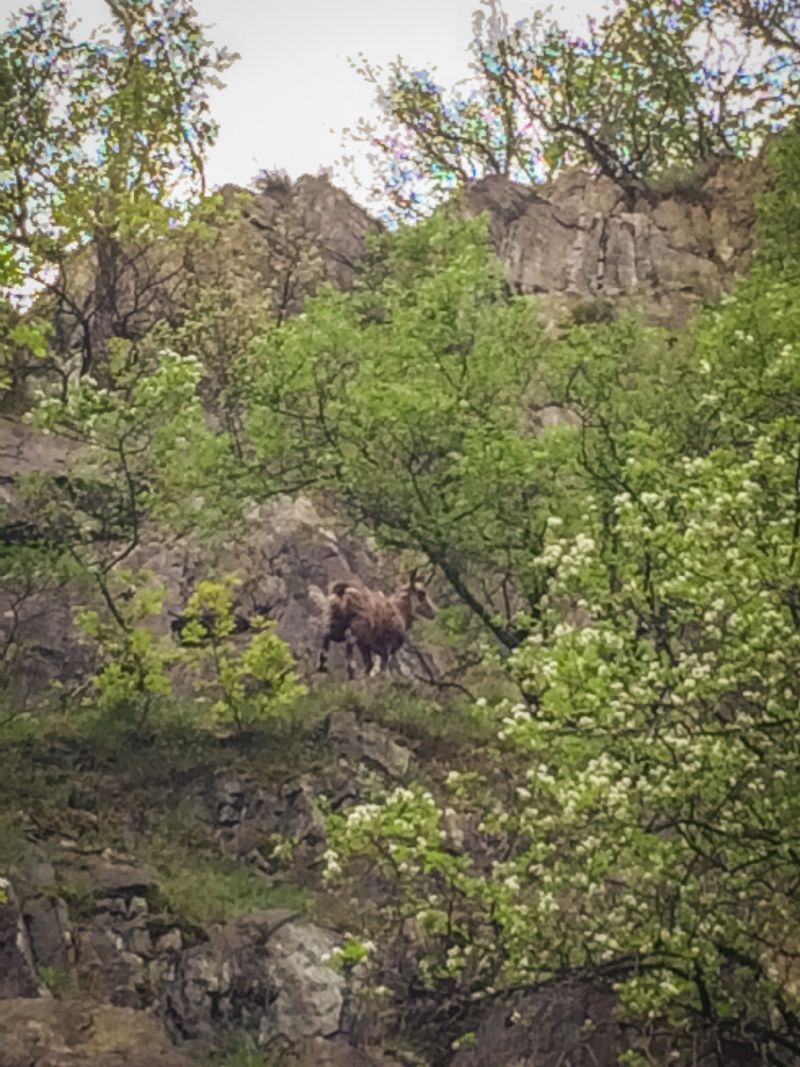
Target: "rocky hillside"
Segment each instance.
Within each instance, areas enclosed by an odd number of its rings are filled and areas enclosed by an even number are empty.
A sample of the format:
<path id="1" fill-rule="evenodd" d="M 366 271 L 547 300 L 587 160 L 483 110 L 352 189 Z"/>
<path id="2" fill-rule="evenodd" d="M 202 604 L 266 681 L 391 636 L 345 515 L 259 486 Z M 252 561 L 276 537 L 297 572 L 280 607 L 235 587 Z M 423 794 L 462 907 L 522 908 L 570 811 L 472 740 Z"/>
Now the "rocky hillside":
<path id="1" fill-rule="evenodd" d="M 346 711 L 330 716 L 292 745 L 286 734 L 271 743 L 281 751 L 206 751 L 200 759 L 178 747 L 142 750 L 127 767 L 111 749 L 55 741 L 41 752 L 40 780 L 26 779 L 24 751 L 16 746 L 6 756 L 3 812 L 13 797 L 13 819 L 4 815 L 0 861 L 14 876 L 0 880 L 0 1058 L 3 1067 L 124 1067 L 212 1062 L 214 1049 L 251 1039 L 276 1063 L 348 1065 L 391 1064 L 397 1061 L 372 1046 L 373 1035 L 360 1017 L 358 970 L 336 969 L 326 962 L 342 943 L 341 922 L 348 902 L 326 899 L 317 876 L 326 841 L 320 801 L 341 805 L 361 796 L 371 774 L 402 782 L 414 759 L 410 749 L 385 730 Z M 290 846 L 291 860 L 281 859 L 280 845 Z"/>
<path id="2" fill-rule="evenodd" d="M 655 1018 L 647 1034 L 629 1031 L 616 1010 L 615 971 L 580 975 L 468 1004 L 433 997 L 414 975 L 428 936 L 418 915 L 403 915 L 392 944 L 365 956 L 352 944 L 369 941 L 376 912 L 396 904 L 395 891 L 376 870 L 364 867 L 358 895 L 331 888 L 324 875 L 329 844 L 326 817 L 420 782 L 437 795 L 453 766 L 485 775 L 497 816 L 512 788 L 514 767 L 493 760 L 486 728 L 434 675 L 427 690 L 413 684 L 414 646 L 406 647 L 399 681 L 363 679 L 349 686 L 313 675 L 320 628 L 312 590 L 353 572 L 388 591 L 399 577 L 400 563 L 357 536 L 324 501 L 299 496 L 252 508 L 234 537 L 211 546 L 188 534 L 169 538 L 148 522 L 124 566 L 151 572 L 167 589 L 163 613 L 152 628 L 161 636 L 172 633 L 200 579 L 236 572 L 236 610 L 248 619 L 257 612 L 271 618 L 297 658 L 309 691 L 295 710 L 265 731 L 237 737 L 219 730 L 194 730 L 193 710 L 176 703 L 170 726 L 122 736 L 106 723 L 85 728 L 63 710 L 40 736 L 33 716 L 9 717 L 0 794 L 0 1067 L 277 1067 L 565 1067 L 612 1067 L 633 1051 L 655 1063 L 760 1065 L 751 1047 L 737 1040 L 667 1039 Z M 490 231 L 512 291 L 536 297 L 548 322 L 592 321 L 629 309 L 676 330 L 696 308 L 728 288 L 753 251 L 753 198 L 763 180 L 758 163 L 723 164 L 689 188 L 630 203 L 612 183 L 573 170 L 546 187 L 528 188 L 495 177 L 473 184 L 463 199 L 466 214 L 489 213 Z M 291 188 L 278 180 L 247 196 L 224 241 L 237 248 L 281 316 L 294 315 L 322 280 L 349 287 L 368 235 L 381 227 L 323 177 L 303 178 Z M 0 589 L 0 647 L 21 646 L 26 658 L 3 697 L 18 709 L 31 708 L 53 684 L 74 690 L 92 670 L 92 654 L 73 626 L 74 609 L 90 599 L 85 586 L 64 582 L 39 590 Z M 63 480 L 81 446 L 6 417 L 0 419 L 0 500 L 5 543 L 22 544 L 35 537 L 36 520 L 18 491 L 21 477 L 44 472 Z M 490 871 L 509 852 L 509 837 L 485 826 L 467 801 L 447 810 L 440 833 L 446 855 L 472 872 Z M 151 303 L 131 292 L 132 336 L 181 309 L 181 286 Z M 194 264 L 193 284 L 212 284 L 218 264 Z M 239 192 L 228 188 L 224 199 L 239 204 Z"/>

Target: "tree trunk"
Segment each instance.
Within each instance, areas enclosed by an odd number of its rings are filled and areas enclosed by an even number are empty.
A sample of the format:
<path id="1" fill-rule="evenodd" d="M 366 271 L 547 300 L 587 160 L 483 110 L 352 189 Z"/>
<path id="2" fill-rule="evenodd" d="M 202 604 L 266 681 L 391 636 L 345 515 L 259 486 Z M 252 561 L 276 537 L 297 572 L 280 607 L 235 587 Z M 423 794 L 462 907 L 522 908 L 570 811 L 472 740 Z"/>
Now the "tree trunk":
<path id="1" fill-rule="evenodd" d="M 119 244 L 118 239 L 109 233 L 100 231 L 95 238 L 96 260 L 96 270 L 94 282 L 94 295 L 92 315 L 82 368 L 82 375 L 101 367 L 108 362 L 109 342 L 114 334 L 114 322 L 116 314 L 118 280 Z"/>

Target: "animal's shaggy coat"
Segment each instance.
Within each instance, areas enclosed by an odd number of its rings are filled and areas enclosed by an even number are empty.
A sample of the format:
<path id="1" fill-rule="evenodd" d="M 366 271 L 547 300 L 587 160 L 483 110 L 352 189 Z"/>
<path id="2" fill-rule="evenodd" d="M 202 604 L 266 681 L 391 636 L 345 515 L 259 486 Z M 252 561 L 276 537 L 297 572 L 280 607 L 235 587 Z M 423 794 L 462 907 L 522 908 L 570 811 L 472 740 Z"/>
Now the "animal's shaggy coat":
<path id="1" fill-rule="evenodd" d="M 324 606 L 325 629 L 318 668 L 321 672 L 326 670 L 330 642 L 345 643 L 348 677 L 355 676 L 354 647 L 358 647 L 368 674 L 376 670 L 384 670 L 403 644 L 416 616 L 432 618 L 435 613 L 435 608 L 425 588 L 416 582 L 416 572 L 411 571 L 408 583 L 402 590 L 390 596 L 368 588 L 357 578 L 332 582 Z"/>

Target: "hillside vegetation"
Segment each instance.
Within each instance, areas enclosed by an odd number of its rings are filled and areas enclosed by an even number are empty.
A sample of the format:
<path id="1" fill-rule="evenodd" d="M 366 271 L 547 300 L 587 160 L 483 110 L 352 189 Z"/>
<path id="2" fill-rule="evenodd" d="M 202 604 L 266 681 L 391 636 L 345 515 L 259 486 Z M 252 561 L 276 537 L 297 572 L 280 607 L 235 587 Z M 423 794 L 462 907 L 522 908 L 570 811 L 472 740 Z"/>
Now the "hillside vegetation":
<path id="1" fill-rule="evenodd" d="M 41 842 L 148 863 L 155 873 L 146 904 L 184 945 L 205 945 L 212 927 L 281 907 L 342 934 L 328 961 L 353 984 L 354 1039 L 424 1064 L 525 1063 L 482 1046 L 495 1011 L 522 1030 L 536 1015 L 526 997 L 569 982 L 609 994 L 614 1063 L 800 1064 L 800 127 L 796 115 L 798 37 L 791 5 L 627 4 L 579 43 L 538 19 L 518 28 L 477 20 L 482 100 L 447 101 L 427 77 L 398 67 L 384 93 L 388 119 L 413 148 L 387 179 L 396 208 L 420 216 L 443 169 L 456 187 L 487 173 L 542 175 L 575 161 L 594 166 L 628 193 L 656 197 L 678 170 L 685 181 L 721 157 L 759 150 L 769 177 L 758 208 L 758 255 L 733 290 L 675 333 L 605 308 L 544 328 L 532 298 L 510 293 L 482 217 L 464 221 L 456 192 L 436 210 L 372 237 L 347 291 L 324 283 L 299 229 L 283 231 L 276 286 L 259 295 L 250 264 L 219 253 L 230 205 L 204 191 L 201 157 L 215 135 L 206 93 L 231 58 L 207 41 L 188 3 L 116 0 L 108 39 L 73 42 L 61 3 L 22 13 L 5 33 L 0 61 L 0 366 L 7 410 L 71 448 L 64 469 L 15 476 L 0 529 L 4 622 L 0 637 L 0 871 L 25 883 Z M 171 633 L 163 625 L 165 587 L 156 574 L 130 566 L 144 535 L 234 546 L 252 509 L 302 492 L 399 566 L 426 568 L 439 613 L 419 631 L 428 687 L 401 676 L 336 685 L 297 661 L 265 610 L 241 624 L 235 573 L 202 576 Z M 18 693 L 36 644 L 25 622 L 64 587 L 72 590 L 84 668 L 23 703 Z M 767 53 L 758 78 L 699 61 L 697 49 L 722 15 Z M 93 914 L 91 873 L 46 884 L 78 920 Z M 234 1063 L 264 1064 L 265 1028 L 244 1011 Z M 38 969 L 59 996 L 74 995 L 72 970 Z M 171 272 L 180 277 L 169 313 L 149 308 L 147 292 L 164 293 Z M 158 1009 L 158 978 L 138 979 L 136 1007 Z M 244 815 L 258 807 L 258 836 L 245 842 Z M 287 192 L 289 179 L 262 174 L 261 184 Z M 215 253 L 213 277 L 190 266 Z"/>

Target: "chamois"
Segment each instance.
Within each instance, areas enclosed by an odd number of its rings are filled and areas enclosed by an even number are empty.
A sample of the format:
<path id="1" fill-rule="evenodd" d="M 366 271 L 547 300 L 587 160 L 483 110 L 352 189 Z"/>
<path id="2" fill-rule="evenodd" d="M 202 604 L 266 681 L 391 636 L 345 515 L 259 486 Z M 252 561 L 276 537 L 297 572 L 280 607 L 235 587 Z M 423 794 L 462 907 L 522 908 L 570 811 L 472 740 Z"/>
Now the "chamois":
<path id="1" fill-rule="evenodd" d="M 416 570 L 411 570 L 408 583 L 399 591 L 390 596 L 366 587 L 360 579 L 341 580 L 331 583 L 324 604 L 325 629 L 318 664 L 318 671 L 326 672 L 330 642 L 345 643 L 348 678 L 355 677 L 354 648 L 358 647 L 368 675 L 387 669 L 389 662 L 401 647 L 416 617 L 433 618 L 436 609 L 424 586 L 417 583 Z"/>

